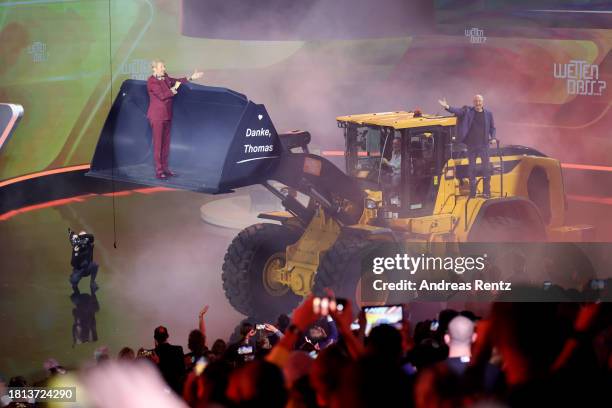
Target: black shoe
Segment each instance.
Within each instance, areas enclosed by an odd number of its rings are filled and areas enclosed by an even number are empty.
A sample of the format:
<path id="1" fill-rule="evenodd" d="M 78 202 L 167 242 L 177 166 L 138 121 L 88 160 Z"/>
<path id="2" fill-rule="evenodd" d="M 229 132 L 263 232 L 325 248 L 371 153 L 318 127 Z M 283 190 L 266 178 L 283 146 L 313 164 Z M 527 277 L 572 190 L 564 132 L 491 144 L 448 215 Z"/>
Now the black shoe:
<path id="1" fill-rule="evenodd" d="M 168 169 L 169 170 L 164 171 L 164 174 L 168 177 L 173 177 L 178 175 L 174 172 Z"/>
<path id="2" fill-rule="evenodd" d="M 91 293 L 93 293 L 99 289 L 99 287 L 96 282 L 92 282 L 91 281 L 90 286 Z"/>

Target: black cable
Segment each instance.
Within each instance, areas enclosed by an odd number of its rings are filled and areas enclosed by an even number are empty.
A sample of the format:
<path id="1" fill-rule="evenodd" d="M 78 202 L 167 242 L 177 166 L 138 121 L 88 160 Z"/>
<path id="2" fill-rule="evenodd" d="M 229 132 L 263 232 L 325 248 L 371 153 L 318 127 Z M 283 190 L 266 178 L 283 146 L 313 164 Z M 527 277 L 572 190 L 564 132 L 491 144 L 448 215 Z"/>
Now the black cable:
<path id="1" fill-rule="evenodd" d="M 116 217 L 115 194 L 115 182 L 114 178 L 115 158 L 114 133 L 111 137 L 111 174 L 112 196 L 113 229 L 113 247 L 117 249 L 116 226 Z M 112 56 L 112 36 L 111 13 L 111 0 L 108 0 L 109 34 L 109 68 L 110 76 L 109 113 L 112 109 L 113 105 L 113 79 Z"/>

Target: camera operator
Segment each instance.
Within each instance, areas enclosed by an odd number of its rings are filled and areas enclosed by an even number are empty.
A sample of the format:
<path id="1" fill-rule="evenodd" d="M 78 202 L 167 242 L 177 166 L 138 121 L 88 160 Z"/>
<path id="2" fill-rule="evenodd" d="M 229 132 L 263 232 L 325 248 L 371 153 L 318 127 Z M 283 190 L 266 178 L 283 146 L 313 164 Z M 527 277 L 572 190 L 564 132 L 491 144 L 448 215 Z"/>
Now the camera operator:
<path id="1" fill-rule="evenodd" d="M 90 281 L 90 288 L 93 293 L 98 289 L 95 279 L 98 271 L 98 266 L 93 260 L 94 240 L 94 236 L 83 231 L 77 234 L 69 228 L 69 241 L 72 247 L 72 252 L 71 263 L 73 270 L 70 276 L 70 282 L 75 293 L 79 293 L 78 284 L 82 277 L 91 276 Z"/>

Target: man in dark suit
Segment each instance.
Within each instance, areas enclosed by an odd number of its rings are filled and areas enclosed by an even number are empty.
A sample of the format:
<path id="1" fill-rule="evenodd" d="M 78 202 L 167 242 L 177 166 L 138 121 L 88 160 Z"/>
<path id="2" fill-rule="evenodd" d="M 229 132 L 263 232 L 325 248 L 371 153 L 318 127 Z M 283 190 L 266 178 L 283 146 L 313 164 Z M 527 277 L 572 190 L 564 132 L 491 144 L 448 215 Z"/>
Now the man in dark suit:
<path id="1" fill-rule="evenodd" d="M 155 353 L 159 359 L 158 367 L 165 381 L 178 395 L 182 395 L 182 390 L 185 374 L 184 356 L 182 347 L 177 345 L 172 345 L 167 342 L 169 336 L 168 331 L 164 326 L 159 326 L 154 330 L 155 348 Z"/>
<path id="2" fill-rule="evenodd" d="M 176 175 L 168 168 L 168 161 L 170 142 L 170 134 L 172 115 L 172 98 L 176 95 L 181 84 L 202 77 L 203 73 L 196 70 L 189 78 L 181 78 L 177 79 L 167 76 L 165 65 L 161 60 L 153 60 L 152 65 L 153 74 L 147 79 L 147 89 L 150 100 L 147 116 L 151 125 L 153 136 L 154 157 L 156 177 L 160 179 L 166 179 L 170 176 Z"/>
<path id="3" fill-rule="evenodd" d="M 459 138 L 458 141 L 466 144 L 468 157 L 468 169 L 470 188 L 470 197 L 475 197 L 476 193 L 476 186 L 475 169 L 477 157 L 481 158 L 483 178 L 483 194 L 486 198 L 490 197 L 489 142 L 495 139 L 495 127 L 492 113 L 483 107 L 484 100 L 482 95 L 475 95 L 473 101 L 473 107 L 464 106 L 460 108 L 451 107 L 446 101 L 446 99 L 439 100 L 440 105 L 450 112 L 456 115 L 458 119 L 457 125 Z"/>

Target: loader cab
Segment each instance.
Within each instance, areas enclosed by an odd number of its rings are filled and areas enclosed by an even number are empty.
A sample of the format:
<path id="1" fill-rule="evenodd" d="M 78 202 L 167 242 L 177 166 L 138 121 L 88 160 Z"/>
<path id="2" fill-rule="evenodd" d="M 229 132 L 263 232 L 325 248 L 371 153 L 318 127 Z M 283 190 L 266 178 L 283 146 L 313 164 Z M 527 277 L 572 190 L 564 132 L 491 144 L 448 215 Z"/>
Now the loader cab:
<path id="1" fill-rule="evenodd" d="M 401 137 L 401 133 L 392 129 L 388 129 L 372 126 L 350 126 L 345 129 L 346 151 L 346 170 L 348 174 L 360 180 L 365 188 L 378 188 L 381 183 L 385 182 L 388 175 L 385 171 L 385 160 L 391 160 L 393 153 L 393 139 Z"/>
<path id="2" fill-rule="evenodd" d="M 450 148 L 449 141 L 452 136 L 451 129 L 440 127 L 414 128 L 402 130 L 403 150 L 402 156 L 408 159 L 402 161 L 400 189 L 398 193 L 400 200 L 398 217 L 412 217 L 428 215 L 432 214 L 439 187 L 441 173 L 445 163 L 450 157 Z"/>
<path id="3" fill-rule="evenodd" d="M 382 191 L 384 212 L 388 218 L 418 217 L 432 214 L 444 165 L 451 155 L 451 141 L 455 134 L 455 121 L 448 121 L 446 117 L 442 117 L 444 121 L 415 118 L 413 112 L 394 112 L 394 118 L 381 119 L 384 114 L 372 114 L 370 118 L 359 118 L 364 120 L 338 122 L 344 130 L 346 146 L 346 173 L 358 180 L 364 189 L 377 190 Z"/>

